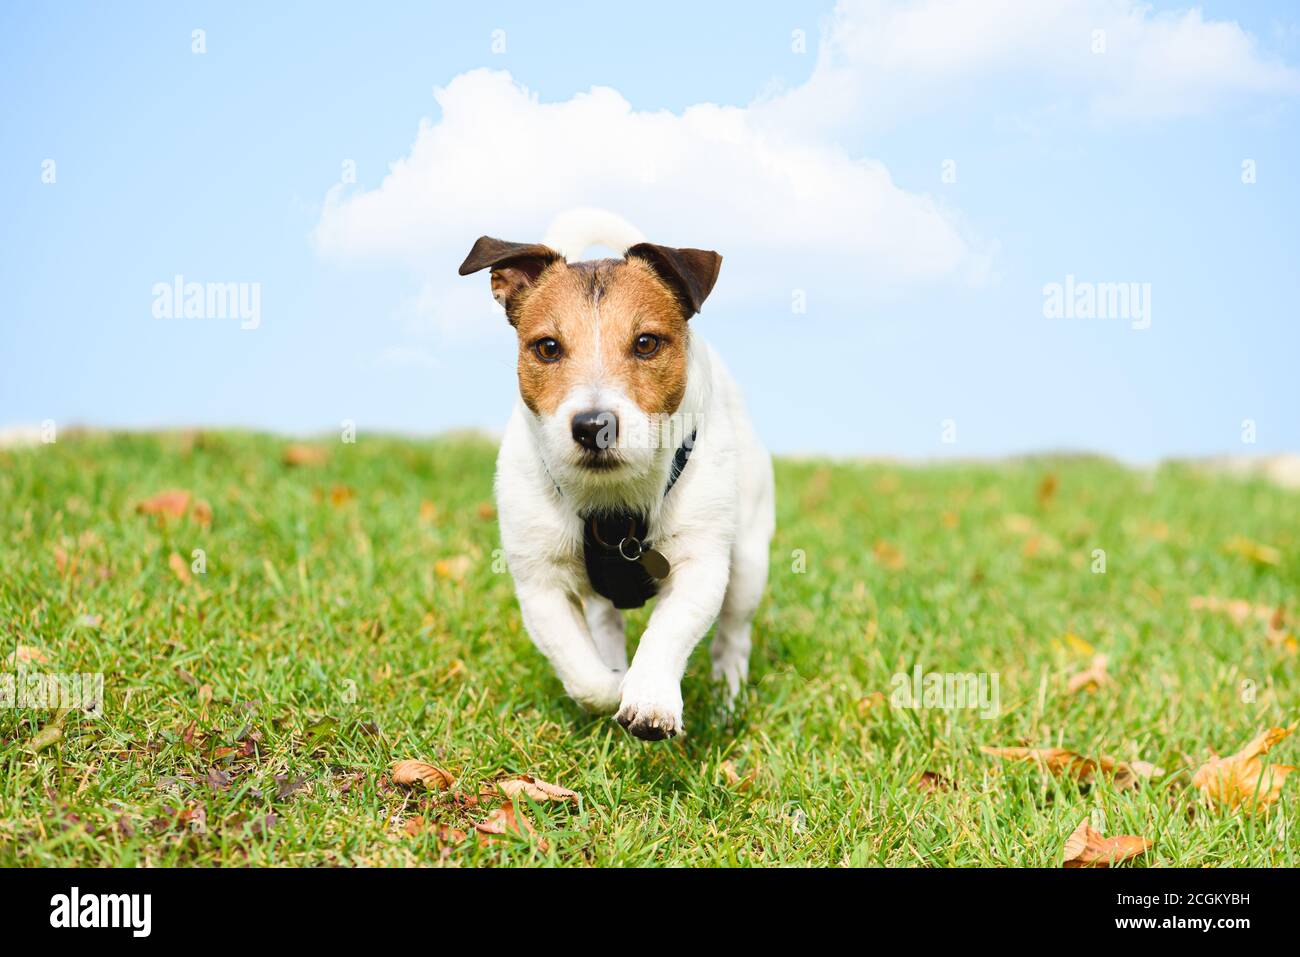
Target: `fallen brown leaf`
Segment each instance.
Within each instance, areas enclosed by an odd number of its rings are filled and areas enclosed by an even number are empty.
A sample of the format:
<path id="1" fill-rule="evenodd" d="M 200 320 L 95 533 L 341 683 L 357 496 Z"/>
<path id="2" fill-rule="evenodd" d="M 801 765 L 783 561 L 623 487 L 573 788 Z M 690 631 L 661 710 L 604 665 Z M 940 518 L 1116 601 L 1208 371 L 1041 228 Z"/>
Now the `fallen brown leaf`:
<path id="1" fill-rule="evenodd" d="M 1096 651 L 1093 645 L 1072 632 L 1066 632 L 1063 637 L 1064 643 L 1077 652 L 1090 656 L 1096 655 Z"/>
<path id="2" fill-rule="evenodd" d="M 50 659 L 43 651 L 33 646 L 19 645 L 7 658 L 8 665 L 12 667 L 18 664 L 32 663 L 41 664 L 48 663 Z"/>
<path id="3" fill-rule="evenodd" d="M 1037 492 L 1037 498 L 1040 504 L 1045 505 L 1051 501 L 1055 494 L 1058 487 L 1058 478 L 1053 474 L 1048 474 L 1043 478 L 1038 487 Z"/>
<path id="4" fill-rule="evenodd" d="M 721 762 L 720 769 L 728 785 L 742 792 L 748 790 L 756 778 L 757 774 L 757 768 L 751 769 L 743 776 L 738 773 L 731 759 Z"/>
<path id="5" fill-rule="evenodd" d="M 500 782 L 495 786 L 503 795 L 512 801 L 522 792 L 535 802 L 560 801 L 577 803 L 579 797 L 578 793 L 567 788 L 546 782 L 526 774 L 516 779 Z"/>
<path id="6" fill-rule="evenodd" d="M 859 699 L 857 703 L 857 709 L 860 717 L 865 717 L 874 712 L 877 712 L 885 706 L 887 702 L 886 696 L 881 691 L 875 691 Z"/>
<path id="7" fill-rule="evenodd" d="M 1239 626 L 1253 617 L 1271 623 L 1274 628 L 1282 628 L 1284 614 L 1282 609 L 1241 599 L 1226 599 L 1215 596 L 1198 596 L 1189 598 L 1189 606 L 1192 610 L 1226 614 Z"/>
<path id="8" fill-rule="evenodd" d="M 442 559 L 435 562 L 434 571 L 440 577 L 460 581 L 464 579 L 472 564 L 472 559 L 467 555 L 460 555 L 447 559 Z"/>
<path id="9" fill-rule="evenodd" d="M 936 772 L 925 770 L 915 779 L 914 784 L 917 789 L 924 793 L 933 793 L 951 790 L 952 784 L 950 779 Z"/>
<path id="10" fill-rule="evenodd" d="M 1090 780 L 1097 770 L 1110 777 L 1116 790 L 1125 790 L 1136 786 L 1139 781 L 1164 774 L 1165 770 L 1146 762 L 1123 762 L 1106 755 L 1101 755 L 1094 759 L 1066 749 L 1050 748 L 1009 747 L 1005 748 L 981 747 L 981 752 L 1007 760 L 1036 763 L 1041 767 L 1056 775 L 1072 777 L 1082 783 Z"/>
<path id="11" fill-rule="evenodd" d="M 206 528 L 211 524 L 213 516 L 212 508 L 207 501 L 198 498 L 195 502 L 191 511 L 191 518 L 199 525 Z"/>
<path id="12" fill-rule="evenodd" d="M 1033 519 L 1027 516 L 1020 514 L 1012 513 L 1005 516 L 1003 522 L 1006 529 L 1016 534 L 1025 535 L 1033 534 L 1036 530 L 1036 525 Z"/>
<path id="13" fill-rule="evenodd" d="M 1192 610 L 1226 614 L 1238 626 L 1242 626 L 1252 618 L 1266 623 L 1266 640 L 1271 644 L 1293 654 L 1300 652 L 1300 643 L 1286 627 L 1286 613 L 1284 607 L 1254 603 L 1245 599 L 1225 599 L 1214 596 L 1194 596 L 1189 599 L 1189 606 Z"/>
<path id="14" fill-rule="evenodd" d="M 545 852 L 550 846 L 544 837 L 537 836 L 536 830 L 522 811 L 518 810 L 513 802 L 507 801 L 493 811 L 485 820 L 475 824 L 475 829 L 478 833 L 480 844 L 485 846 L 495 842 L 501 837 L 511 835 L 522 838 L 536 836 L 538 847 Z"/>
<path id="15" fill-rule="evenodd" d="M 460 843 L 467 839 L 468 835 L 464 830 L 443 824 L 438 825 L 437 835 L 439 840 L 445 843 Z"/>
<path id="16" fill-rule="evenodd" d="M 1240 556 L 1258 564 L 1265 564 L 1275 566 L 1281 564 L 1281 553 L 1276 547 L 1256 542 L 1244 536 L 1237 535 L 1224 544 L 1223 551 Z"/>
<path id="17" fill-rule="evenodd" d="M 1193 777 L 1192 782 L 1207 799 L 1232 808 L 1240 806 L 1253 810 L 1270 805 L 1277 800 L 1287 776 L 1297 769 L 1293 766 L 1264 763 L 1262 756 L 1296 729 L 1297 722 L 1287 727 L 1272 727 L 1261 732 L 1237 753 L 1224 757 L 1214 757 L 1202 764 Z"/>
<path id="18" fill-rule="evenodd" d="M 905 566 L 906 561 L 902 552 L 890 542 L 883 540 L 877 540 L 873 547 L 873 552 L 877 560 L 886 568 L 892 570 L 899 570 Z"/>
<path id="19" fill-rule="evenodd" d="M 290 466 L 315 466 L 324 464 L 328 458 L 328 453 L 324 448 L 302 444 L 292 444 L 285 447 L 282 456 L 283 464 Z"/>
<path id="20" fill-rule="evenodd" d="M 410 759 L 395 762 L 392 767 L 392 776 L 394 784 L 407 786 L 422 784 L 431 790 L 445 790 L 454 783 L 454 778 L 449 772 L 428 763 Z"/>
<path id="21" fill-rule="evenodd" d="M 1067 695 L 1073 695 L 1084 689 L 1093 690 L 1110 683 L 1111 680 L 1107 672 L 1108 656 L 1101 654 L 1094 656 L 1089 666 L 1073 675 L 1067 681 Z"/>
<path id="22" fill-rule="evenodd" d="M 1129 762 L 1113 762 L 1114 772 L 1112 783 L 1116 790 L 1123 791 L 1137 786 L 1140 781 L 1164 776 L 1167 772 L 1164 768 L 1157 766 L 1150 762 L 1137 760 Z"/>
<path id="23" fill-rule="evenodd" d="M 159 515 L 164 517 L 177 518 L 183 517 L 188 510 L 191 497 L 189 492 L 182 490 L 167 490 L 141 502 L 136 505 L 136 512 L 142 514 Z"/>
<path id="24" fill-rule="evenodd" d="M 1153 842 L 1140 837 L 1128 835 L 1106 838 L 1090 827 L 1089 821 L 1086 817 L 1066 840 L 1063 855 L 1063 866 L 1067 868 L 1096 867 L 1105 868 L 1122 861 L 1128 860 L 1144 853 L 1153 846 Z"/>
<path id="25" fill-rule="evenodd" d="M 276 800 L 286 800 L 299 791 L 306 789 L 309 785 L 305 775 L 300 775 L 295 777 L 285 774 L 274 775 L 274 780 L 277 786 Z"/>
<path id="26" fill-rule="evenodd" d="M 183 583 L 187 583 L 191 581 L 190 569 L 188 564 L 180 554 L 174 552 L 169 556 L 168 563 L 169 567 L 179 581 Z"/>
<path id="27" fill-rule="evenodd" d="M 227 790 L 230 786 L 232 779 L 231 773 L 215 767 L 209 769 L 207 776 L 207 784 L 212 788 L 216 790 Z"/>

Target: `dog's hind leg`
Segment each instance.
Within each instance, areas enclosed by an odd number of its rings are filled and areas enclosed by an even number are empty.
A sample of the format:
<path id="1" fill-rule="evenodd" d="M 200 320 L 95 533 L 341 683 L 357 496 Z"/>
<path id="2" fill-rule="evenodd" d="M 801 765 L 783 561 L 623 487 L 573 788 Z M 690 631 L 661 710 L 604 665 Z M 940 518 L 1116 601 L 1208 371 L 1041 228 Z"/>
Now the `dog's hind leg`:
<path id="1" fill-rule="evenodd" d="M 768 574 L 768 543 L 766 535 L 753 535 L 734 544 L 729 580 L 710 651 L 713 679 L 725 683 L 727 704 L 732 704 L 747 679 L 751 645 L 751 623 L 765 587 Z"/>
<path id="2" fill-rule="evenodd" d="M 598 596 L 590 596 L 584 603 L 585 614 L 591 636 L 601 659 L 612 669 L 619 672 L 625 672 L 628 666 L 626 636 L 622 613 L 605 598 Z"/>

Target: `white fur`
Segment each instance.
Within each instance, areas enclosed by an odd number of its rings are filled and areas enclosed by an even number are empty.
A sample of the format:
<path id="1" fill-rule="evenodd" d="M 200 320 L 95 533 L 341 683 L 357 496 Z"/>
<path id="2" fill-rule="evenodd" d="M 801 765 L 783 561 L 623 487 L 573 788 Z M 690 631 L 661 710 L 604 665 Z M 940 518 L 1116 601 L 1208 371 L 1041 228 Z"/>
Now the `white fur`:
<path id="1" fill-rule="evenodd" d="M 689 655 L 716 619 L 719 625 L 711 650 L 713 677 L 725 683 L 730 701 L 746 679 L 750 646 L 750 623 L 766 583 L 769 545 L 774 529 L 774 483 L 770 457 L 753 433 L 738 387 L 713 350 L 691 331 L 686 391 L 677 415 L 687 435 L 694 426 L 698 431 L 686 469 L 665 498 L 664 492 L 677 442 L 646 449 L 624 440 L 649 420 L 615 383 L 598 372 L 563 401 L 553 415 L 537 416 L 518 401 L 506 430 L 497 463 L 496 492 L 503 545 L 528 633 L 555 669 L 568 694 L 597 713 L 617 711 L 619 719 L 640 737 L 683 730 L 680 684 Z M 583 560 L 583 530 L 579 513 L 604 505 L 639 509 L 649 517 L 648 540 L 671 562 L 671 574 L 661 585 L 648 623 L 629 668 L 621 614 L 590 587 Z M 583 469 L 569 423 L 574 412 L 594 408 L 613 410 L 618 415 L 620 468 L 612 473 Z"/>
<path id="2" fill-rule="evenodd" d="M 570 261 L 578 261 L 588 249 L 594 246 L 604 246 L 621 256 L 627 248 L 644 240 L 643 234 L 626 220 L 614 213 L 594 207 L 582 207 L 568 210 L 557 215 L 550 223 L 541 244 L 551 247 Z"/>

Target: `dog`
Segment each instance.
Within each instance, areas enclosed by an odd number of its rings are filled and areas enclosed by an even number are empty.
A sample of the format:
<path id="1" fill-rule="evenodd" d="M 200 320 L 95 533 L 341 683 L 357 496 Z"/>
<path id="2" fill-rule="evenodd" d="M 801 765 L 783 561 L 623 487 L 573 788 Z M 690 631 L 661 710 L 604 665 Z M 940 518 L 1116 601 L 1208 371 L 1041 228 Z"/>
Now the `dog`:
<path id="1" fill-rule="evenodd" d="M 681 683 L 690 654 L 716 620 L 717 628 L 711 647 L 712 677 L 723 684 L 729 706 L 747 680 L 753 616 L 766 586 L 771 538 L 775 527 L 773 468 L 744 408 L 740 390 L 713 349 L 694 332 L 692 322 L 718 279 L 722 258 L 717 252 L 636 242 L 618 258 L 572 262 L 551 245 L 508 242 L 484 236 L 476 241 L 458 272 L 463 276 L 489 268 L 492 293 L 517 333 L 519 395 L 500 447 L 495 484 L 502 544 L 527 632 L 573 699 L 591 712 L 609 713 L 636 738 L 661 741 L 684 731 Z M 622 611 L 653 599 L 655 604 L 629 667 Z M 598 242 L 619 249 L 624 244 L 594 237 L 568 243 L 579 252 Z"/>

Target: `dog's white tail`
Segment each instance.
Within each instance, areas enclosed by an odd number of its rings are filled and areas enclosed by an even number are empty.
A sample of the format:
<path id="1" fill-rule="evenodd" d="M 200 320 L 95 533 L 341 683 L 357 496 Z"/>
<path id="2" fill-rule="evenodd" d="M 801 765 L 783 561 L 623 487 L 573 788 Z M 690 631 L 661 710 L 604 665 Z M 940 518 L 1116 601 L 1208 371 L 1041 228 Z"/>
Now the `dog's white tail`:
<path id="1" fill-rule="evenodd" d="M 550 224 L 542 241 L 546 245 L 559 252 L 567 259 L 577 261 L 589 249 L 594 246 L 607 247 L 620 256 L 632 245 L 644 241 L 644 237 L 638 229 L 616 214 L 599 208 L 581 207 L 568 210 L 557 215 Z"/>

